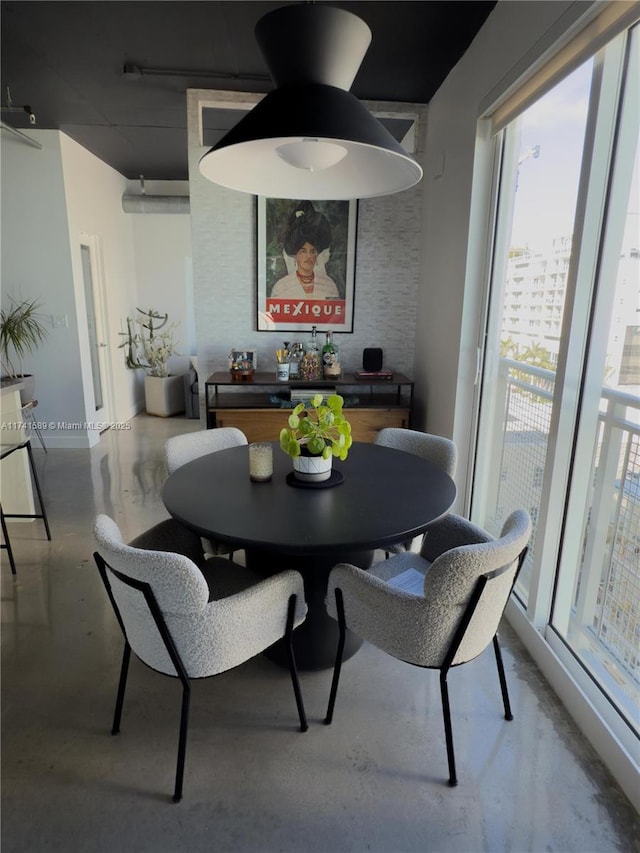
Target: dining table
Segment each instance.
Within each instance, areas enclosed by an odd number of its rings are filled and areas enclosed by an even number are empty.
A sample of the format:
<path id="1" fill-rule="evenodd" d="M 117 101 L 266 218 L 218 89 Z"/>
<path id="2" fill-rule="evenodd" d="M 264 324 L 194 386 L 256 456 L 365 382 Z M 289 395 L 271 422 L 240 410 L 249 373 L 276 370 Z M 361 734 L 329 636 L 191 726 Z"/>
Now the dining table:
<path id="1" fill-rule="evenodd" d="M 269 481 L 257 482 L 249 478 L 249 447 L 244 445 L 210 453 L 186 463 L 170 474 L 163 487 L 163 501 L 171 516 L 203 537 L 218 540 L 245 552 L 246 566 L 265 577 L 292 568 L 302 574 L 308 610 L 306 621 L 292 635 L 298 667 L 305 670 L 327 669 L 333 665 L 338 641 L 338 624 L 327 614 L 325 603 L 328 575 L 334 565 L 347 562 L 366 570 L 372 565 L 375 551 L 417 537 L 448 512 L 457 496 L 453 479 L 435 464 L 410 453 L 370 443 L 354 442 L 345 460 L 332 459 L 334 472 L 328 485 L 296 483 L 291 474 L 291 458 L 273 442 L 273 474 Z M 344 659 L 353 656 L 363 641 L 349 633 L 345 641 Z M 277 662 L 286 662 L 285 650 L 278 644 L 266 653 Z"/>

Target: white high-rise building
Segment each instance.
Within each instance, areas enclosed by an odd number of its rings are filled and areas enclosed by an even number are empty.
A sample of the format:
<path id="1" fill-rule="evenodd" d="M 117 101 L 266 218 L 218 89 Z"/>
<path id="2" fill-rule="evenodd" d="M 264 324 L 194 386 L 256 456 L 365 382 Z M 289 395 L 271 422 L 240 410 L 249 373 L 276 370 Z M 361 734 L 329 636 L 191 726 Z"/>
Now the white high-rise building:
<path id="1" fill-rule="evenodd" d="M 540 365 L 551 368 L 557 363 L 572 242 L 570 237 L 556 237 L 548 251 L 513 247 L 509 254 L 505 286 L 502 340 L 513 342 L 520 354 L 529 349 L 539 347 L 549 351 L 549 363 Z M 612 308 L 609 361 L 604 384 L 610 387 L 640 386 L 640 249 L 636 247 L 624 247 L 621 253 L 615 295 Z"/>

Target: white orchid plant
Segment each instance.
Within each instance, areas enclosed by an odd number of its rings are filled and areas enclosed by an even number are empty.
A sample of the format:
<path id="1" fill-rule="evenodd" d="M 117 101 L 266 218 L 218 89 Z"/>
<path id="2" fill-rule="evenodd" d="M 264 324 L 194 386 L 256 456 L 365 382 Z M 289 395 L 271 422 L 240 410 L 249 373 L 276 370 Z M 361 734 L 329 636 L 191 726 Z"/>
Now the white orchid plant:
<path id="1" fill-rule="evenodd" d="M 126 317 L 127 331 L 119 333 L 127 339 L 121 344 L 119 348 L 125 348 L 125 360 L 126 366 L 132 369 L 144 368 L 150 376 L 163 377 L 168 377 L 168 360 L 170 356 L 179 354 L 175 346 L 173 331 L 179 324 L 168 322 L 168 314 L 162 314 L 152 309 L 145 311 L 136 307 L 141 316 L 136 318 Z"/>

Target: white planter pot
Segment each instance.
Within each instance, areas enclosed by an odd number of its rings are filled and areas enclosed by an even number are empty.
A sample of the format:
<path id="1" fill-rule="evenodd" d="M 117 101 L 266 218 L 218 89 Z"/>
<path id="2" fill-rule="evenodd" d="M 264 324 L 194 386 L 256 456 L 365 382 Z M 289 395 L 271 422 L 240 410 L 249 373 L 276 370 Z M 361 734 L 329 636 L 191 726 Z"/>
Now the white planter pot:
<path id="1" fill-rule="evenodd" d="M 20 391 L 20 397 L 22 405 L 24 405 L 34 400 L 35 388 L 35 377 L 29 373 L 25 375 L 20 375 L 15 377 L 15 381 L 22 382 L 24 387 Z"/>
<path id="2" fill-rule="evenodd" d="M 145 398 L 146 412 L 154 416 L 166 417 L 183 412 L 185 408 L 184 393 L 184 380 L 182 375 L 177 375 L 165 377 L 157 377 L 146 375 L 145 380 Z"/>
<path id="3" fill-rule="evenodd" d="M 325 460 L 322 456 L 305 456 L 301 455 L 292 459 L 293 467 L 296 478 L 304 481 L 317 482 L 321 482 L 327 480 L 331 476 L 332 468 L 332 456 Z"/>

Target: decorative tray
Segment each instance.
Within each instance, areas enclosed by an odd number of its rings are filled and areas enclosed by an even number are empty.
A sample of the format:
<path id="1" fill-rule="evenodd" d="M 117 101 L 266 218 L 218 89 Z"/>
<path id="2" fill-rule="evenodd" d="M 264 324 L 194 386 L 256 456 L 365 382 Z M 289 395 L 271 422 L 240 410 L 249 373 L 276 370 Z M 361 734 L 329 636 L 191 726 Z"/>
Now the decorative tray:
<path id="1" fill-rule="evenodd" d="M 306 481 L 298 479 L 292 470 L 286 477 L 286 481 L 288 485 L 298 488 L 307 489 L 318 489 L 334 487 L 340 484 L 344 481 L 344 473 L 333 468 L 330 477 L 323 481 Z"/>

